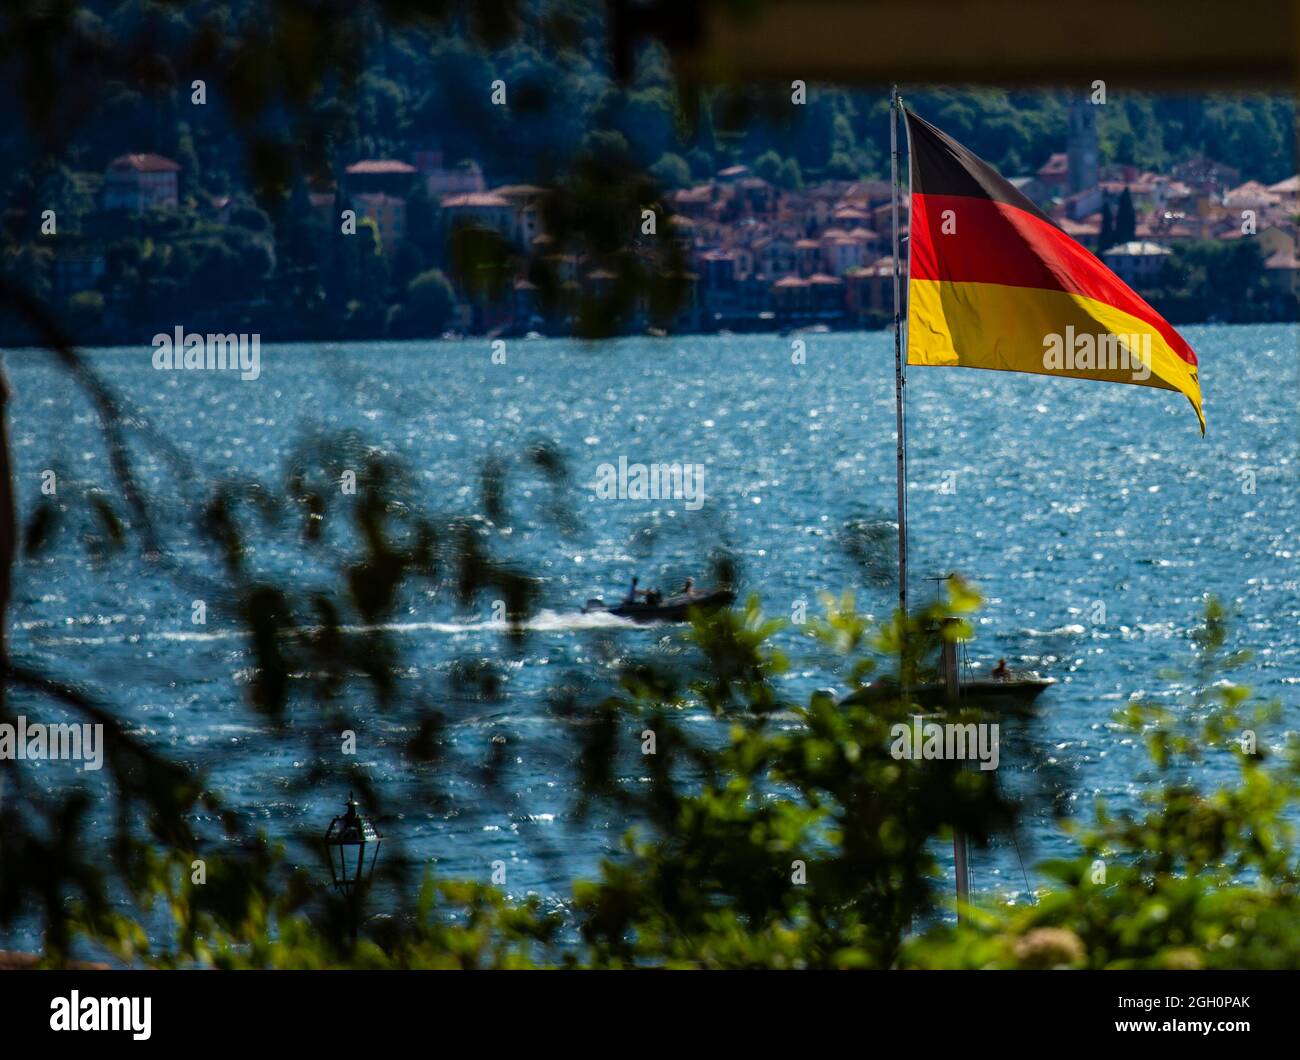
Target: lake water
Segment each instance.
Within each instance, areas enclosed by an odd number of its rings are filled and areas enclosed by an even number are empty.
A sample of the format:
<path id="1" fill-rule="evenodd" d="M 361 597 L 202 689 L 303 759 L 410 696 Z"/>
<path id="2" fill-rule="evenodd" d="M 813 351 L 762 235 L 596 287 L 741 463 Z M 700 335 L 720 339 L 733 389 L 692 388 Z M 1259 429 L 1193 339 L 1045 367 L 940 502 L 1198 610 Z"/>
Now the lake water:
<path id="1" fill-rule="evenodd" d="M 449 737 L 471 761 L 507 732 L 513 757 L 504 796 L 487 798 L 473 773 L 448 779 L 451 803 L 386 821 L 385 828 L 441 874 L 487 879 L 493 860 L 507 863 L 511 893 L 537 891 L 555 903 L 614 846 L 629 822 L 598 815 L 579 824 L 572 819 L 571 738 L 547 708 L 547 692 L 560 672 L 605 666 L 597 646 L 612 637 L 626 652 L 674 652 L 676 636 L 665 628 L 611 631 L 574 615 L 589 596 L 616 594 L 634 571 L 662 586 L 705 571 L 712 548 L 727 547 L 769 612 L 789 617 L 799 601 L 857 586 L 864 608 L 881 615 L 894 603 L 892 586 L 864 584 L 863 568 L 845 547 L 846 527 L 894 518 L 892 334 L 804 334 L 807 364 L 793 364 L 788 336 L 638 338 L 591 346 L 561 340 L 510 341 L 499 365 L 487 341 L 266 346 L 260 377 L 151 370 L 149 346 L 91 351 L 92 364 L 153 432 L 207 475 L 280 481 L 292 447 L 321 430 L 351 429 L 411 467 L 426 505 L 450 513 L 474 504 L 483 459 L 496 454 L 513 474 L 520 453 L 539 437 L 553 440 L 567 461 L 573 486 L 563 498 L 581 522 L 569 535 L 544 515 L 552 498 L 536 475 L 508 478 L 511 528 L 493 547 L 543 577 L 543 606 L 520 657 L 510 656 L 485 601 L 468 613 L 439 593 L 414 594 L 394 630 L 410 678 L 437 688 L 457 659 L 501 660 L 506 701 L 457 712 Z M 968 657 L 978 671 L 1002 658 L 1054 677 L 1035 744 L 1001 760 L 1011 775 L 1059 766 L 1080 811 L 1095 797 L 1132 805 L 1144 754 L 1106 723 L 1130 695 L 1165 691 L 1157 671 L 1184 660 L 1207 593 L 1228 602 L 1238 642 L 1256 653 L 1239 677 L 1286 706 L 1286 725 L 1260 737 L 1280 745 L 1300 706 L 1300 333 L 1295 326 L 1192 326 L 1184 331 L 1200 358 L 1209 434 L 1200 439 L 1193 411 L 1181 395 L 1150 389 L 987 372 L 915 368 L 909 377 L 910 517 L 914 600 L 933 596 L 927 576 L 957 569 L 975 580 L 988 598 Z M 63 534 L 45 556 L 20 566 L 12 619 L 14 652 L 63 677 L 80 681 L 133 720 L 142 735 L 208 772 L 215 787 L 271 835 L 324 824 L 339 810 L 337 789 L 301 795 L 290 782 L 311 763 L 277 743 L 231 687 L 245 690 L 250 662 L 243 637 L 220 618 L 192 625 L 192 594 L 134 556 L 96 568 L 74 534 Z M 102 436 L 86 396 L 39 351 L 10 351 L 11 428 L 24 514 L 38 501 L 43 468 L 58 471 L 61 492 L 111 483 Z M 703 464 L 704 505 L 595 498 L 598 465 L 620 460 Z M 180 517 L 172 468 L 138 429 L 131 444 L 172 549 L 195 568 L 215 570 L 215 558 Z M 394 749 L 414 719 L 385 714 L 364 730 L 358 759 L 395 798 L 413 781 Z M 789 690 L 802 694 L 836 680 L 796 627 L 777 638 L 794 658 Z M 1011 895 L 1025 886 L 1013 851 L 999 848 L 975 856 L 975 888 Z M 1029 821 L 1020 839 L 1028 863 L 1069 849 L 1046 814 Z M 274 539 L 253 543 L 256 563 L 306 579 L 296 550 Z M 67 764 L 45 763 L 39 775 L 52 786 L 71 777 Z M 14 705 L 36 715 L 40 705 L 16 694 Z M 369 718 L 359 682 L 355 710 Z"/>

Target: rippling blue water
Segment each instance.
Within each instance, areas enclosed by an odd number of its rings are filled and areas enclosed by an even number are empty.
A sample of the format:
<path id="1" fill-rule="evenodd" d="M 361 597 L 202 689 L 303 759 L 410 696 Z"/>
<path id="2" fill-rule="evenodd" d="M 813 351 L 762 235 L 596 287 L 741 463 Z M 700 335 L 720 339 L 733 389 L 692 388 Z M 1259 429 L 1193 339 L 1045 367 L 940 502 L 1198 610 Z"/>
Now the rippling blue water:
<path id="1" fill-rule="evenodd" d="M 506 665 L 507 701 L 458 720 L 450 737 L 471 749 L 504 730 L 518 739 L 507 805 L 482 799 L 472 776 L 456 783 L 454 804 L 388 824 L 441 873 L 486 878 L 494 859 L 510 866 L 509 890 L 560 898 L 617 841 L 627 822 L 601 817 L 575 825 L 564 768 L 573 741 L 545 708 L 544 691 L 562 669 L 600 666 L 588 625 L 572 616 L 587 597 L 615 592 L 635 569 L 660 584 L 705 570 L 710 548 L 722 544 L 739 556 L 745 589 L 760 591 L 767 611 L 788 616 L 797 601 L 855 586 L 869 611 L 886 613 L 893 587 L 862 588 L 862 572 L 843 547 L 843 527 L 853 519 L 892 519 L 894 493 L 892 335 L 805 335 L 807 364 L 791 363 L 791 339 L 777 336 L 650 338 L 587 346 L 567 341 L 511 341 L 506 365 L 493 364 L 488 342 L 268 346 L 259 379 L 150 370 L 148 347 L 92 350 L 92 363 L 150 426 L 210 475 L 278 479 L 291 446 L 319 430 L 353 429 L 413 467 L 429 506 L 449 512 L 473 503 L 483 457 L 513 458 L 536 437 L 554 438 L 569 464 L 581 530 L 567 538 L 541 516 L 546 498 L 535 477 L 512 491 L 513 530 L 499 545 L 544 577 L 544 607 L 522 657 Z M 969 657 L 981 669 L 1000 657 L 1055 677 L 1036 744 L 1002 760 L 1003 771 L 1034 771 L 1050 760 L 1063 768 L 1081 810 L 1096 796 L 1131 804 L 1142 752 L 1107 726 L 1112 711 L 1134 693 L 1162 691 L 1158 669 L 1182 661 L 1207 592 L 1229 602 L 1240 643 L 1256 652 L 1241 678 L 1284 703 L 1291 728 L 1300 696 L 1299 332 L 1292 326 L 1186 328 L 1200 357 L 1209 435 L 1202 440 L 1186 400 L 1166 391 L 975 371 L 913 368 L 909 385 L 910 509 L 914 598 L 934 592 L 924 576 L 956 569 L 976 580 L 988 598 Z M 190 621 L 190 595 L 136 559 L 96 569 L 68 534 L 46 555 L 17 574 L 14 651 L 57 673 L 84 681 L 134 719 L 143 735 L 211 772 L 215 786 L 273 834 L 337 813 L 337 792 L 311 799 L 288 795 L 286 780 L 307 766 L 265 739 L 260 720 L 230 698 L 231 680 L 246 681 L 249 657 L 241 637 L 215 620 L 199 633 Z M 56 468 L 61 483 L 111 485 L 103 441 L 87 398 L 39 352 L 9 353 L 13 445 L 25 511 L 38 499 L 41 469 Z M 413 675 L 436 675 L 461 656 L 505 659 L 498 625 L 429 594 L 413 600 L 397 631 Z M 595 500 L 596 466 L 630 460 L 704 464 L 706 503 L 696 512 L 679 503 Z M 387 716 L 358 756 L 391 793 L 409 780 L 395 750 L 411 719 Z M 976 888 L 1011 892 L 1023 883 L 1013 854 L 998 848 L 975 857 Z M 794 658 L 794 691 L 834 683 L 794 628 L 780 636 Z M 136 439 L 145 485 L 166 510 L 175 479 L 154 448 Z M 1054 824 L 1042 816 L 1021 837 L 1028 861 L 1067 849 Z M 644 628 L 615 634 L 633 650 L 673 650 L 671 632 Z M 179 554 L 199 566 L 214 562 L 181 524 L 163 527 Z M 270 541 L 254 545 L 259 563 L 289 562 Z M 60 784 L 59 763 L 41 774 Z"/>

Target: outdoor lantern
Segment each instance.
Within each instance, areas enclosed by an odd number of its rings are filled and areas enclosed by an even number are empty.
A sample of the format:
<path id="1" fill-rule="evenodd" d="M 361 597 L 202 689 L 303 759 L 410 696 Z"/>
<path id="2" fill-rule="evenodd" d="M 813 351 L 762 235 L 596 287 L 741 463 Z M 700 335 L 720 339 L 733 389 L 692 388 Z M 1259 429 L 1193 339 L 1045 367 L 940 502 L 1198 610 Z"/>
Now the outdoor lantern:
<path id="1" fill-rule="evenodd" d="M 345 813 L 334 818 L 329 825 L 325 838 L 334 886 L 344 895 L 350 894 L 355 885 L 368 881 L 373 871 L 382 839 L 371 823 L 358 813 L 358 805 L 350 791 Z M 367 850 L 371 851 L 367 868 Z"/>

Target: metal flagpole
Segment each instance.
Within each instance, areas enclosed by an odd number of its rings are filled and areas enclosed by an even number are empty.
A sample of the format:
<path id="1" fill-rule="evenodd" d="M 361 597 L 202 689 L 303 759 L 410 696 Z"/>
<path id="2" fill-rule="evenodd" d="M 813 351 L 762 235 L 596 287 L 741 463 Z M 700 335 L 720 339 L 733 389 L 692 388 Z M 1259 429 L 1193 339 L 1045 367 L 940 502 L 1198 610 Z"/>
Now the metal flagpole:
<path id="1" fill-rule="evenodd" d="M 897 494 L 898 530 L 899 607 L 903 614 L 907 614 L 907 553 L 904 389 L 905 381 L 903 359 L 901 273 L 899 227 L 899 167 L 898 122 L 901 103 L 896 84 L 891 89 L 891 154 L 894 324 L 895 347 Z"/>
<path id="2" fill-rule="evenodd" d="M 899 608 L 905 618 L 907 611 L 906 442 L 904 393 L 905 379 L 902 332 L 901 258 L 899 232 L 899 200 L 900 196 L 898 126 L 901 103 L 896 84 L 891 86 L 891 155 L 893 264 L 897 457 L 898 560 L 899 578 Z M 969 901 L 970 868 L 968 838 L 958 829 L 954 829 L 954 862 L 959 924 L 963 919 L 963 905 Z M 944 661 L 949 707 L 955 709 L 959 695 L 959 677 L 954 644 L 945 640 Z M 900 670 L 900 685 L 903 696 L 907 695 L 906 675 Z"/>
<path id="3" fill-rule="evenodd" d="M 905 471 L 905 447 L 903 393 L 904 382 L 902 352 L 899 222 L 899 171 L 898 124 L 900 101 L 896 84 L 892 84 L 890 98 L 890 110 L 893 286 L 895 355 L 896 425 L 896 462 L 898 530 L 898 571 L 899 581 L 898 596 L 901 622 L 906 619 L 907 611 Z M 900 646 L 899 674 L 900 694 L 905 701 L 908 693 L 904 646 Z"/>

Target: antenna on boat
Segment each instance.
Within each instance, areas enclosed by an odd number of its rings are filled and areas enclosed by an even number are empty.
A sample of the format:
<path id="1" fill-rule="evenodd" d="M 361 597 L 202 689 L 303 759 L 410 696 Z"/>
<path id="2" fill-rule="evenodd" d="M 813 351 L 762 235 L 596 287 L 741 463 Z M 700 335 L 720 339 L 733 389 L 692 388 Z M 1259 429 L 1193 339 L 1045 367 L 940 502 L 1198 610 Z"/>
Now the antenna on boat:
<path id="1" fill-rule="evenodd" d="M 948 574 L 927 576 L 926 580 L 929 580 L 935 583 L 936 603 L 940 600 L 939 591 L 939 587 L 942 583 L 954 578 L 954 572 L 949 572 Z"/>

